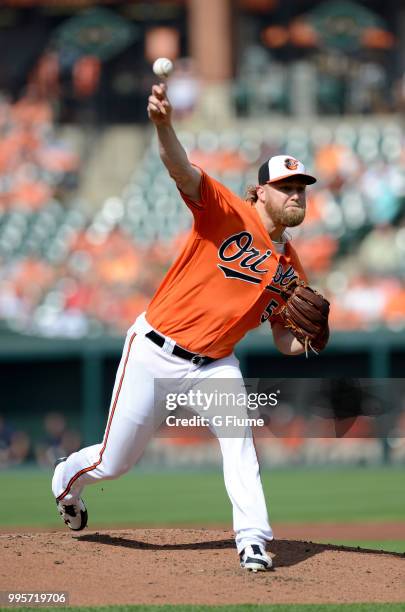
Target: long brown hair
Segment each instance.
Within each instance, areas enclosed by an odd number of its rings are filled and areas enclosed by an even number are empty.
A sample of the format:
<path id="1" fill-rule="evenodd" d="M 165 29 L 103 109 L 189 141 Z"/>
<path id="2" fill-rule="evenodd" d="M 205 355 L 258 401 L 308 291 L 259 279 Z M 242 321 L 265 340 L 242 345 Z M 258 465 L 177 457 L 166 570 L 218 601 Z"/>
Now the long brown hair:
<path id="1" fill-rule="evenodd" d="M 252 205 L 256 203 L 258 199 L 257 191 L 257 187 L 253 185 L 248 185 L 246 189 L 245 197 L 244 199 L 252 204 Z"/>

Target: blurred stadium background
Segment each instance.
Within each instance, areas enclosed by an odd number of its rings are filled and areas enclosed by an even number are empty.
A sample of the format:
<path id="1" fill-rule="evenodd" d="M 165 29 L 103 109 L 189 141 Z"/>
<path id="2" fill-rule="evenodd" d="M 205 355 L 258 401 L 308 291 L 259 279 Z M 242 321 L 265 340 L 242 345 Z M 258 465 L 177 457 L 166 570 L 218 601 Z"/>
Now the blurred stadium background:
<path id="1" fill-rule="evenodd" d="M 344 1 L 294 0 L 170 0 L 166 1 L 2 0 L 0 4 L 0 374 L 2 392 L 0 414 L 0 468 L 36 464 L 49 469 L 55 458 L 101 438 L 124 333 L 147 304 L 181 245 L 192 220 L 159 160 L 153 130 L 146 117 L 146 101 L 154 77 L 150 67 L 157 56 L 173 58 L 176 68 L 168 83 L 177 128 L 191 158 L 242 196 L 249 184 L 256 183 L 256 168 L 268 155 L 287 152 L 301 159 L 320 180 L 310 191 L 307 220 L 294 234 L 295 244 L 313 285 L 329 296 L 332 304 L 330 345 L 320 359 L 288 359 L 275 353 L 267 325 L 250 335 L 238 349 L 244 373 L 249 377 L 403 378 L 405 362 L 405 5 L 395 0 Z M 281 434 L 258 441 L 264 466 L 405 463 L 405 394 L 400 390 L 391 402 L 395 416 L 383 430 L 376 431 L 370 418 L 360 417 L 344 439 L 337 440 L 320 428 L 313 437 L 302 437 L 301 416 L 285 405 L 278 415 Z M 155 438 L 142 461 L 145 468 L 218 466 L 220 459 L 215 441 L 197 438 L 194 434 L 182 439 Z"/>

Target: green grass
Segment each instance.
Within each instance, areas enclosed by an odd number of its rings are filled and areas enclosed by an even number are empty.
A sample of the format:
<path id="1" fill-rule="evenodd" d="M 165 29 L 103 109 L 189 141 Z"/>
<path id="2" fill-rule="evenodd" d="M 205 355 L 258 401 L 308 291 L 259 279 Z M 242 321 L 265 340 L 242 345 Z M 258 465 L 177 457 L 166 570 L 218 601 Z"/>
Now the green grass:
<path id="1" fill-rule="evenodd" d="M 123 606 L 87 607 L 58 607 L 52 608 L 65 612 L 94 612 L 98 610 L 101 612 L 161 612 L 165 611 L 170 612 L 263 612 L 267 611 L 272 612 L 399 612 L 404 610 L 404 603 L 357 603 L 355 604 L 286 604 L 262 605 L 253 605 L 249 604 L 243 605 L 205 606 L 182 605 L 172 606 L 143 605 Z M 50 608 L 30 608 L 26 607 L 14 608 L 0 608 L 0 610 L 13 610 L 19 612 L 26 612 L 30 610 L 46 609 Z"/>
<path id="2" fill-rule="evenodd" d="M 268 504 L 270 517 L 273 522 L 340 522 L 349 521 L 356 522 L 405 520 L 405 476 L 402 468 L 355 468 L 309 469 L 262 471 L 262 478 Z M 89 508 L 90 526 L 102 525 L 118 527 L 125 524 L 172 525 L 200 525 L 231 524 L 231 507 L 226 495 L 221 472 L 168 472 L 160 473 L 135 470 L 119 479 L 87 487 L 84 496 Z M 39 526 L 52 527 L 60 525 L 50 489 L 51 470 L 47 472 L 34 469 L 20 469 L 0 473 L 0 487 L 3 502 L 0 506 L 0 526 Z"/>
<path id="3" fill-rule="evenodd" d="M 352 547 L 360 547 L 364 549 L 372 549 L 379 550 L 387 552 L 396 552 L 401 553 L 405 555 L 405 540 L 378 540 L 380 541 L 372 540 L 328 540 L 327 544 L 334 544 Z"/>

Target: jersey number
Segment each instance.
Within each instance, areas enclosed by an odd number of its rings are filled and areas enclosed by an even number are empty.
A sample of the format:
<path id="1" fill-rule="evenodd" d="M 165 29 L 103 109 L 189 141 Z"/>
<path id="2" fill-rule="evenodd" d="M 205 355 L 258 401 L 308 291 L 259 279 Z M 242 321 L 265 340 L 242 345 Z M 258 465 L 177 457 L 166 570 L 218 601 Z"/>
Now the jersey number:
<path id="1" fill-rule="evenodd" d="M 268 320 L 270 316 L 272 316 L 273 313 L 275 308 L 279 306 L 278 302 L 276 300 L 272 299 L 261 316 L 261 323 L 263 323 Z"/>

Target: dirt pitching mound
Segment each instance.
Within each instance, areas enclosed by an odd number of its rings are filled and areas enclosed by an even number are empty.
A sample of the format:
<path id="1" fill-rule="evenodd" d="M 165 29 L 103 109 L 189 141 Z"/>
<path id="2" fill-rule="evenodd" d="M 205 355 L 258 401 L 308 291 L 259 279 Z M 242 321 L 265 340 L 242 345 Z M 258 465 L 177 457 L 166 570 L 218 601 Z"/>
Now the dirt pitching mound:
<path id="1" fill-rule="evenodd" d="M 77 533 L 57 531 L 30 533 L 0 533 L 0 591 L 37 592 L 69 591 L 69 605 L 146 604 L 195 604 L 280 603 L 393 602 L 405 601 L 405 584 L 403 579 L 405 567 L 405 555 L 292 540 L 278 540 L 271 543 L 268 548 L 275 565 L 275 570 L 253 574 L 240 569 L 232 535 L 229 530 L 189 529 L 127 529 L 117 530 L 84 531 Z"/>

